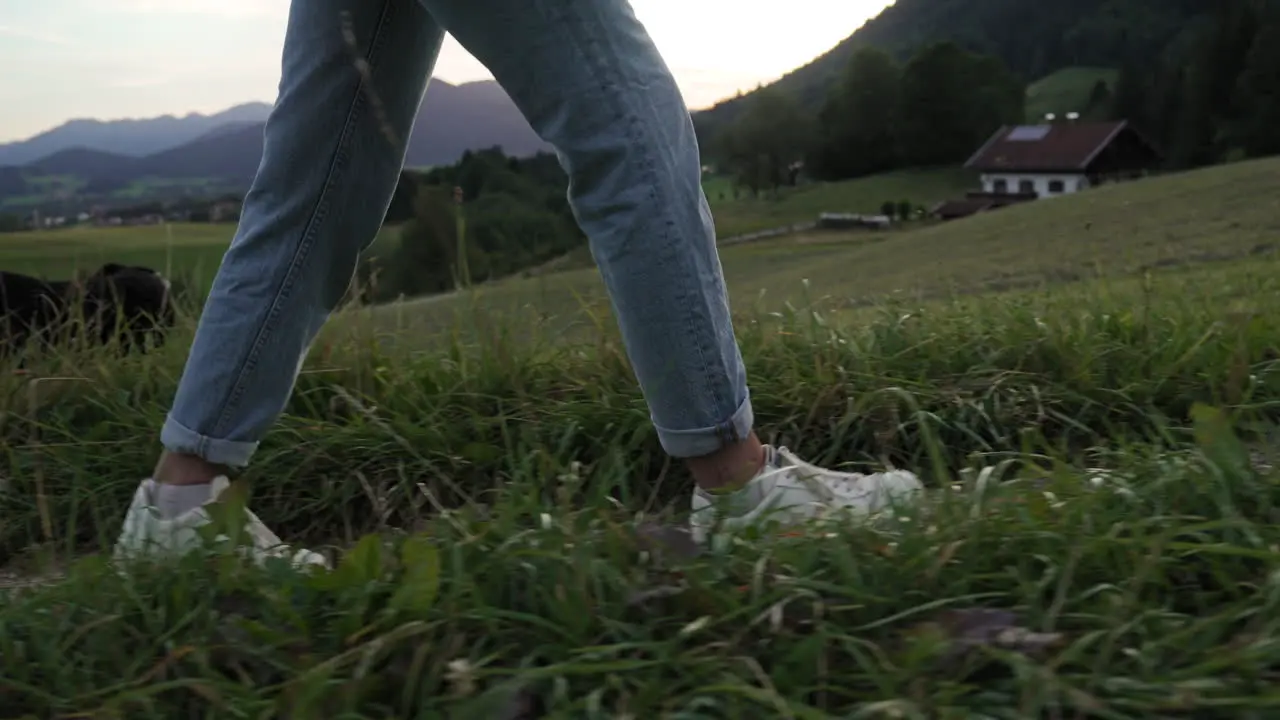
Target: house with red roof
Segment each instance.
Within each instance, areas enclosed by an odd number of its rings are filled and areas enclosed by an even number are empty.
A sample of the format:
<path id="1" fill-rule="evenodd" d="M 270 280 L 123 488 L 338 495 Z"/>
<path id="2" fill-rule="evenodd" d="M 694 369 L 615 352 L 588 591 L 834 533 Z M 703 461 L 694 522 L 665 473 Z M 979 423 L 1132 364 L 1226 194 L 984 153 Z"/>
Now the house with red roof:
<path id="1" fill-rule="evenodd" d="M 978 171 L 982 189 L 968 193 L 964 199 L 947 201 L 934 208 L 934 214 L 946 220 L 1016 203 L 1078 192 L 1098 185 L 1143 177 L 1160 161 L 1161 155 L 1154 145 L 1126 121 L 1078 121 L 1073 114 L 1064 121 L 1054 122 L 1051 116 L 1045 124 L 1000 127 L 969 159 L 963 167 Z"/>
<path id="2" fill-rule="evenodd" d="M 1159 150 L 1126 121 L 1097 122 L 1069 119 L 1063 122 L 1002 127 L 965 162 L 965 168 L 979 171 L 984 192 L 996 194 L 1009 193 L 1034 193 L 1040 198 L 1075 192 L 1104 183 L 1141 177 L 1160 161 Z"/>

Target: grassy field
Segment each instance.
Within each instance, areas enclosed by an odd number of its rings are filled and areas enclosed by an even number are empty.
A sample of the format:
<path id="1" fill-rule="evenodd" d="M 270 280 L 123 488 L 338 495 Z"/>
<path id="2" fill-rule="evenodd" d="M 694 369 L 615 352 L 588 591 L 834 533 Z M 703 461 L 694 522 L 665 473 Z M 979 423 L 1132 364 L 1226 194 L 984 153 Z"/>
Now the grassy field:
<path id="1" fill-rule="evenodd" d="M 977 185 L 977 176 L 957 168 L 903 171 L 840 182 L 808 184 L 782 190 L 776 198 L 770 195 L 754 199 L 744 193 L 734 199 L 732 179 L 722 175 L 704 178 L 703 186 L 714 214 L 718 238 L 727 239 L 753 232 L 815 221 L 822 212 L 844 212 L 878 214 L 884 202 L 906 200 L 919 207 L 927 207 L 941 200 L 960 195 Z M 594 262 L 587 247 L 582 247 L 554 261 L 541 270 L 580 270 L 594 268 Z"/>
<path id="2" fill-rule="evenodd" d="M 69 277 L 79 271 L 91 271 L 108 261 L 151 266 L 182 279 L 199 293 L 208 287 L 236 228 L 231 224 L 172 224 L 166 225 L 110 228 L 78 227 L 50 231 L 0 234 L 0 269 L 54 278 Z M 815 219 L 820 212 L 878 212 L 881 202 L 892 199 L 906 199 L 924 205 L 963 191 L 972 184 L 972 178 L 962 171 L 947 169 L 932 171 L 910 171 L 839 183 L 812 185 L 784 192 L 779 198 L 714 201 L 719 234 L 723 237 Z M 384 229 L 369 252 L 371 256 L 391 251 L 397 241 L 397 229 L 388 227 Z M 593 264 L 585 247 L 561 263 L 562 267 L 583 268 Z M 715 177 L 708 182 L 709 197 L 717 198 L 728 181 Z"/>
<path id="3" fill-rule="evenodd" d="M 1060 118 L 1071 112 L 1078 112 L 1087 117 L 1089 109 L 1089 101 L 1092 90 L 1098 80 L 1106 81 L 1111 92 L 1115 92 L 1118 73 L 1115 69 L 1079 66 L 1062 69 L 1032 84 L 1027 88 L 1026 115 L 1027 122 L 1042 122 L 1047 113 L 1054 113 Z"/>
<path id="4" fill-rule="evenodd" d="M 109 193 L 107 197 L 119 200 L 152 201 L 175 198 L 184 194 L 201 194 L 209 196 L 224 192 L 237 192 L 236 188 L 211 178 L 172 178 L 150 177 L 137 180 L 124 187 Z M 27 182 L 34 186 L 32 194 L 0 198 L 0 210 L 28 213 L 32 208 L 43 205 L 56 204 L 60 201 L 68 201 L 70 205 L 83 205 L 85 198 L 80 194 L 87 182 L 84 178 L 73 175 L 27 176 Z M 73 202 L 78 196 L 79 202 Z"/>
<path id="5" fill-rule="evenodd" d="M 50 278 L 67 278 L 81 272 L 91 272 L 107 262 L 148 266 L 182 280 L 198 294 L 206 291 L 236 230 L 235 224 L 176 223 L 172 224 L 123 227 L 103 227 L 81 226 L 55 230 L 0 234 L 0 269 Z M 395 228 L 385 228 L 375 243 L 374 252 L 385 252 L 397 241 Z"/>
<path id="6" fill-rule="evenodd" d="M 156 431 L 172 396 L 184 351 L 181 337 L 155 354 L 115 361 L 99 353 L 63 354 L 1 376 L 0 554 L 22 578 L 56 569 L 63 579 L 0 597 L 0 714 L 5 717 L 908 718 L 1270 718 L 1280 709 L 1274 682 L 1280 661 L 1280 494 L 1273 471 L 1280 382 L 1280 260 L 1274 256 L 1276 163 L 1261 162 L 1097 190 L 909 233 L 727 248 L 724 262 L 741 299 L 766 286 L 768 299 L 808 277 L 809 305 L 739 301 L 739 331 L 762 435 L 821 463 L 866 469 L 886 461 L 919 471 L 933 490 L 928 503 L 896 525 L 827 527 L 803 537 L 752 537 L 713 555 L 654 542 L 688 502 L 688 476 L 663 458 L 609 317 L 575 315 L 602 328 L 574 344 L 550 322 L 517 340 L 491 315 L 484 343 L 366 343 L 369 310 L 355 310 L 343 332 L 311 355 L 284 417 L 245 474 L 256 512 L 286 536 L 341 557 L 337 572 L 304 576 L 281 567 L 249 568 L 222 549 L 124 580 L 94 552 L 113 542 L 123 506 L 154 460 Z M 547 317 L 574 309 L 560 300 L 524 294 Z M 430 315 L 450 301 L 380 311 Z"/>
<path id="7" fill-rule="evenodd" d="M 735 183 L 733 177 L 729 175 L 713 175 L 704 178 L 702 185 L 705 194 L 712 205 L 717 205 L 734 202 L 733 194 Z"/>
<path id="8" fill-rule="evenodd" d="M 54 278 L 70 277 L 77 272 L 91 272 L 106 262 L 146 265 L 174 274 L 190 274 L 211 279 L 235 231 L 234 224 L 174 224 L 126 227 L 102 228 L 88 226 L 0 235 L 0 267 L 6 270 Z"/>
<path id="9" fill-rule="evenodd" d="M 223 184 L 213 178 L 170 178 L 150 177 L 133 181 L 126 187 L 111 193 L 112 197 L 122 199 L 150 199 L 183 192 L 198 195 L 210 196 L 216 194 L 220 188 L 229 193 L 235 190 L 219 187 Z"/>
<path id="10" fill-rule="evenodd" d="M 911 301 L 1106 277 L 1118 278 L 1185 263 L 1245 258 L 1280 249 L 1276 218 L 1280 215 L 1280 160 L 1268 159 L 1105 187 L 904 232 L 816 233 L 723 248 L 721 256 L 735 309 L 745 312 L 774 312 L 791 305 L 812 305 L 824 311 L 863 306 L 896 298 Z M 593 266 L 560 273 L 505 282 L 478 289 L 468 296 L 416 299 L 361 312 L 360 330 L 385 332 L 410 345 L 430 344 L 456 331 L 489 333 L 498 328 L 522 327 L 522 335 L 565 334 L 594 337 L 600 316 L 609 313 L 604 288 Z M 345 332 L 345 325 L 336 322 L 330 332 Z"/>
<path id="11" fill-rule="evenodd" d="M 717 235 L 723 238 L 816 219 L 823 212 L 879 213 L 882 203 L 906 201 L 923 208 L 976 187 L 976 175 L 958 168 L 945 169 L 900 171 L 860 179 L 833 183 L 817 183 L 783 191 L 779 198 L 765 197 L 759 199 L 741 198 L 733 201 L 731 194 L 722 200 L 718 194 L 725 190 L 723 181 L 713 181 L 707 184 L 709 200 L 716 215 Z"/>
<path id="12" fill-rule="evenodd" d="M 47 175 L 28 179 L 34 190 L 32 194 L 24 196 L 13 196 L 0 198 L 0 210 L 12 210 L 20 208 L 24 208 L 44 202 L 74 196 L 85 184 L 84 180 L 72 175 Z"/>

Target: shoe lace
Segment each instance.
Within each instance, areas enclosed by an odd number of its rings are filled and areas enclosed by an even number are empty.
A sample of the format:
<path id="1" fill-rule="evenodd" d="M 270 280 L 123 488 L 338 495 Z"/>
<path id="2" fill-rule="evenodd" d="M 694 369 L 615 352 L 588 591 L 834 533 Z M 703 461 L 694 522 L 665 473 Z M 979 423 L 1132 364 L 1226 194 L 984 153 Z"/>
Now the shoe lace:
<path id="1" fill-rule="evenodd" d="M 862 496 L 868 492 L 863 481 L 865 476 L 858 474 L 848 475 L 836 474 L 824 468 L 806 462 L 784 447 L 777 447 L 777 460 L 781 460 L 777 467 L 777 472 L 798 471 L 795 476 L 829 501 L 834 500 L 838 497 Z"/>

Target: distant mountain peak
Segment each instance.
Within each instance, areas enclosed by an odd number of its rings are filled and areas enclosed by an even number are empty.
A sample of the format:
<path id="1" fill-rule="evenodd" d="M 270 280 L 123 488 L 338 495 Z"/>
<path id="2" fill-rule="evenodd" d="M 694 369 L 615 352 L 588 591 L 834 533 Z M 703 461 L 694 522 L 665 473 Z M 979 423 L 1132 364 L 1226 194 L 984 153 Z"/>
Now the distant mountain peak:
<path id="1" fill-rule="evenodd" d="M 0 147 L 0 171 L 0 197 L 4 197 L 40 195 L 40 191 L 24 179 L 55 175 L 79 180 L 77 201 L 87 197 L 110 202 L 112 197 L 123 198 L 128 187 L 154 179 L 173 180 L 177 186 L 235 188 L 245 189 L 261 161 L 264 123 L 272 107 L 264 103 L 245 103 L 211 115 L 162 116 L 140 120 L 94 121 L 71 121 L 27 141 Z M 508 155 L 525 156 L 549 149 L 529 125 L 509 97 L 491 80 L 455 85 L 435 79 L 428 87 L 419 120 L 409 138 L 405 164 L 418 167 L 455 163 L 465 151 L 501 146 Z M 140 137 L 159 149 L 141 152 Z M 155 141 L 158 134 L 166 136 L 162 142 Z"/>
<path id="2" fill-rule="evenodd" d="M 75 118 L 28 139 L 0 145 L 0 166 L 29 164 L 65 149 L 77 147 L 135 157 L 140 157 L 183 145 L 225 124 L 264 121 L 272 106 L 260 101 L 240 104 L 216 113 L 207 114 L 192 112 L 179 117 L 173 114 L 144 118 L 128 118 L 107 120 L 92 118 Z"/>

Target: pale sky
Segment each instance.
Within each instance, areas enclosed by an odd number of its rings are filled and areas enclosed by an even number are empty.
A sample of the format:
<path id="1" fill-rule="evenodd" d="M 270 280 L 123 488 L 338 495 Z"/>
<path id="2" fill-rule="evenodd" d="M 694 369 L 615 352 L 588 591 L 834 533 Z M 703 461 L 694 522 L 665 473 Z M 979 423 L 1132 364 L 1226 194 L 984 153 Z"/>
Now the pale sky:
<path id="1" fill-rule="evenodd" d="M 73 118 L 92 117 L 103 119 L 215 112 L 246 101 L 274 101 L 288 0 L 0 0 L 0 142 L 28 137 Z M 828 50 L 889 4 L 892 0 L 788 0 L 781 5 L 735 0 L 631 0 L 673 71 L 690 107 L 696 109 L 778 77 Z M 455 83 L 491 78 L 486 70 L 450 37 L 436 66 L 436 77 Z"/>

